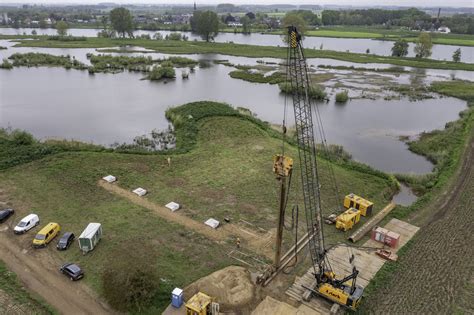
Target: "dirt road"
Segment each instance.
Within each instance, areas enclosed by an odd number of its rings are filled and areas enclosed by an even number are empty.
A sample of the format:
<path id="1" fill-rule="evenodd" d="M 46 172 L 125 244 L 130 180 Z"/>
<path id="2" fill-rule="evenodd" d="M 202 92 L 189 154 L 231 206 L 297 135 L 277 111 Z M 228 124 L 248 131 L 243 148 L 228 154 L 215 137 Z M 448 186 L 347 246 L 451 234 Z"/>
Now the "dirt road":
<path id="1" fill-rule="evenodd" d="M 467 149 L 457 182 L 450 190 L 440 196 L 431 207 L 433 215 L 425 220 L 425 224 L 413 239 L 413 244 L 401 258 L 399 262 L 399 268 L 392 280 L 384 285 L 372 296 L 364 302 L 367 312 L 381 314 L 449 314 L 458 313 L 473 314 L 474 286 L 474 235 L 472 231 L 474 223 L 474 141 L 471 137 L 471 141 Z"/>
<path id="2" fill-rule="evenodd" d="M 271 259 L 273 258 L 273 251 L 269 244 L 273 244 L 274 236 L 274 231 L 269 231 L 263 234 L 256 231 L 252 231 L 247 228 L 241 227 L 235 224 L 229 223 L 222 225 L 217 229 L 213 229 L 200 222 L 181 214 L 179 212 L 172 212 L 163 206 L 158 205 L 150 201 L 143 197 L 138 196 L 132 192 L 119 186 L 115 183 L 111 184 L 101 180 L 98 183 L 99 186 L 108 191 L 124 198 L 135 204 L 148 209 L 152 211 L 167 221 L 176 223 L 196 232 L 201 234 L 210 239 L 219 242 L 223 242 L 229 239 L 234 239 L 238 236 L 243 242 L 242 247 L 247 247 L 253 251 L 264 255 Z"/>
<path id="3" fill-rule="evenodd" d="M 10 270 L 15 273 L 27 289 L 41 296 L 45 301 L 62 314 L 111 314 L 113 313 L 105 303 L 101 303 L 89 288 L 84 284 L 80 282 L 72 282 L 68 279 L 59 273 L 58 269 L 61 264 L 54 255 L 53 248 L 48 248 L 36 250 L 32 249 L 30 245 L 32 232 L 19 236 L 12 234 L 11 225 L 13 221 L 9 220 L 10 224 L 2 224 L 0 227 L 0 259 L 3 260 Z"/>

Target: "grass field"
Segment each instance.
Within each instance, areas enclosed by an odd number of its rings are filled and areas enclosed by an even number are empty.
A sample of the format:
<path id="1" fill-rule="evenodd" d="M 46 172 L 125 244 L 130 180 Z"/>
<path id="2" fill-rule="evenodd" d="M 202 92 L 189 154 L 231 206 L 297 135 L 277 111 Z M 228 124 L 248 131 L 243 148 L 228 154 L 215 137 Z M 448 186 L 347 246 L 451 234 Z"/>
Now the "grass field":
<path id="1" fill-rule="evenodd" d="M 165 155 L 145 155 L 102 152 L 68 152 L 49 155 L 42 159 L 1 171 L 0 184 L 13 199 L 19 216 L 33 211 L 40 215 L 42 222 L 56 221 L 61 224 L 63 231 L 81 232 L 88 222 L 96 221 L 103 223 L 104 237 L 97 249 L 84 257 L 75 246 L 70 251 L 54 253 L 63 259 L 78 262 L 86 271 L 87 275 L 84 280 L 99 293 L 101 292 L 100 278 L 101 272 L 116 251 L 127 251 L 133 257 L 134 245 L 149 248 L 148 257 L 140 257 L 155 265 L 163 282 L 155 304 L 148 310 L 149 314 L 159 312 L 169 301 L 169 293 L 174 286 L 182 287 L 207 274 L 224 266 L 237 263 L 226 256 L 227 251 L 234 248 L 233 240 L 218 244 L 180 226 L 166 222 L 147 210 L 109 193 L 97 186 L 98 179 L 107 174 L 117 175 L 121 187 L 132 189 L 141 186 L 149 190 L 150 194 L 146 198 L 161 205 L 173 200 L 183 204 L 182 213 L 201 222 L 211 216 L 222 221 L 224 217 L 230 217 L 233 223 L 243 219 L 267 230 L 275 226 L 278 190 L 278 185 L 271 171 L 271 159 L 274 154 L 280 152 L 281 140 L 273 137 L 270 129 L 264 128 L 243 117 L 236 115 L 228 117 L 207 117 L 195 122 L 199 131 L 195 143 L 190 152 L 171 156 L 171 168 L 167 163 Z M 378 210 L 386 203 L 393 191 L 389 179 L 356 171 L 354 166 L 335 165 L 335 171 L 342 193 L 355 192 L 374 200 Z M 327 188 L 327 162 L 322 160 L 320 164 L 324 192 Z M 345 234 L 333 231 L 329 236 L 328 243 L 344 240 Z M 331 198 L 325 195 L 323 200 L 327 213 L 334 209 Z M 288 145 L 286 153 L 296 158 L 297 154 L 295 148 Z M 298 180 L 294 180 L 293 190 L 296 194 L 299 190 Z"/>
<path id="2" fill-rule="evenodd" d="M 0 313 L 5 314 L 27 314 L 34 311 L 34 314 L 42 315 L 51 314 L 55 314 L 53 310 L 46 305 L 41 299 L 33 295 L 26 290 L 18 280 L 15 274 L 9 271 L 0 259 Z"/>
<path id="3" fill-rule="evenodd" d="M 224 43 L 210 43 L 195 41 L 163 41 L 139 39 L 121 39 L 87 38 L 86 40 L 74 41 L 67 41 L 49 40 L 44 36 L 38 36 L 36 40 L 24 40 L 32 37 L 22 37 L 18 45 L 20 47 L 68 48 L 106 48 L 127 45 L 138 46 L 164 53 L 175 54 L 197 54 L 214 53 L 227 55 L 257 58 L 269 57 L 274 58 L 285 58 L 287 53 L 286 48 L 270 46 L 258 46 Z M 407 58 L 401 58 L 395 57 L 324 50 L 305 49 L 305 54 L 307 58 L 325 58 L 360 63 L 379 63 L 422 68 L 462 70 L 474 71 L 474 64 L 452 62 L 428 59 Z M 0 39 L 14 39 L 19 37 L 17 36 L 1 35 Z"/>

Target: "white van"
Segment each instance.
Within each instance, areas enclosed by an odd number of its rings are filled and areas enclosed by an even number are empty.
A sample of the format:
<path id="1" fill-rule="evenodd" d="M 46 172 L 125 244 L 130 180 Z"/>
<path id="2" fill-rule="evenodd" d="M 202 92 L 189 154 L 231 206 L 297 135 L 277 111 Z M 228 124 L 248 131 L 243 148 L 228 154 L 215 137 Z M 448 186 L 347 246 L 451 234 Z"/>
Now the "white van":
<path id="1" fill-rule="evenodd" d="M 25 233 L 29 230 L 38 225 L 40 222 L 38 215 L 34 214 L 29 214 L 29 215 L 25 217 L 15 226 L 14 231 L 15 234 L 21 234 Z"/>

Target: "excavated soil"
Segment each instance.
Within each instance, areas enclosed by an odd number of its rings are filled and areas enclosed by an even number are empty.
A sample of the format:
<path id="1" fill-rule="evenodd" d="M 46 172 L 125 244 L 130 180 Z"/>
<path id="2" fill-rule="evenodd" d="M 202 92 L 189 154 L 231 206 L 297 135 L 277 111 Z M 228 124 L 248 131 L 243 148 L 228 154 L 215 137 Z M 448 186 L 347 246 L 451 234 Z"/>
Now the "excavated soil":
<path id="1" fill-rule="evenodd" d="M 221 311 L 229 311 L 240 312 L 246 309 L 249 304 L 253 304 L 255 297 L 255 287 L 251 280 L 250 274 L 248 270 L 242 267 L 234 266 L 229 266 L 200 279 L 185 288 L 184 293 L 186 299 L 192 296 L 196 293 L 200 291 L 212 297 L 215 297 L 220 306 Z"/>

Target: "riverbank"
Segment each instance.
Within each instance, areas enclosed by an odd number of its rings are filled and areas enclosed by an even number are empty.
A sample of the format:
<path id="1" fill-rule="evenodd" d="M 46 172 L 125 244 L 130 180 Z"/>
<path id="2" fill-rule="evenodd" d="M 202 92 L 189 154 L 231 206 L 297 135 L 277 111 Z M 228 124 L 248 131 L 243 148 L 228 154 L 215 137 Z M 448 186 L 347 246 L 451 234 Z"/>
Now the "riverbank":
<path id="1" fill-rule="evenodd" d="M 435 92 L 464 99 L 468 102 L 469 108 L 461 114 L 459 120 L 448 124 L 444 130 L 438 130 L 423 134 L 419 140 L 410 143 L 410 149 L 426 156 L 436 162 L 435 174 L 426 178 L 420 178 L 418 183 L 424 186 L 427 192 L 410 207 L 397 207 L 386 219 L 393 217 L 407 220 L 423 228 L 414 239 L 398 253 L 400 261 L 386 263 L 371 282 L 365 291 L 367 298 L 359 312 L 360 314 L 371 313 L 386 313 L 397 304 L 398 309 L 415 309 L 421 305 L 425 306 L 430 305 L 430 311 L 436 313 L 456 309 L 463 306 L 454 304 L 453 300 L 463 303 L 464 300 L 469 300 L 467 292 L 460 289 L 465 283 L 450 286 L 456 289 L 449 293 L 457 299 L 449 298 L 450 304 L 445 304 L 447 296 L 438 294 L 440 290 L 430 290 L 426 292 L 426 303 L 420 303 L 420 299 L 406 299 L 404 304 L 382 303 L 390 295 L 386 292 L 397 292 L 397 296 L 415 285 L 419 286 L 425 283 L 429 276 L 443 271 L 435 269 L 447 264 L 459 266 L 449 269 L 455 272 L 464 269 L 463 262 L 467 250 L 472 248 L 472 241 L 468 240 L 467 235 L 460 237 L 458 233 L 469 229 L 461 226 L 468 222 L 470 215 L 468 209 L 472 208 L 471 200 L 473 185 L 472 179 L 474 138 L 474 83 L 455 81 L 451 82 L 436 82 L 430 87 Z M 447 274 L 443 279 L 443 286 L 452 283 L 456 276 Z M 461 259 L 454 261 L 444 261 L 444 258 L 455 257 L 461 255 Z M 455 239 L 460 239 L 459 246 L 449 243 Z M 452 256 L 446 251 L 455 249 Z M 428 255 L 432 258 L 419 260 Z"/>
<path id="2" fill-rule="evenodd" d="M 23 36 L 9 35 L 1 35 L 0 39 L 18 39 L 17 47 L 67 48 L 105 48 L 130 45 L 137 46 L 163 53 L 176 54 L 218 54 L 256 58 L 264 58 L 264 57 L 285 59 L 287 53 L 286 48 L 269 46 L 257 46 L 227 43 L 210 43 L 195 41 L 164 41 L 140 39 L 117 39 L 95 38 L 86 38 L 76 41 L 70 40 L 66 41 L 54 40 L 49 40 L 47 36 Z M 339 60 L 357 63 L 369 63 L 388 64 L 421 68 L 460 70 L 474 71 L 474 64 L 452 62 L 428 59 L 408 58 L 403 58 L 365 54 L 312 49 L 305 49 L 305 54 L 307 58 L 322 58 Z"/>
<path id="3" fill-rule="evenodd" d="M 113 194 L 97 186 L 97 182 L 103 175 L 112 174 L 118 177 L 118 186 L 129 191 L 141 185 L 150 192 L 142 199 L 159 207 L 173 200 L 183 206 L 175 215 L 194 220 L 199 226 L 210 217 L 220 220 L 223 228 L 243 224 L 256 235 L 274 228 L 277 215 L 278 182 L 269 168 L 269 158 L 282 149 L 280 135 L 263 122 L 220 103 L 198 102 L 171 109 L 167 114 L 176 124 L 177 150 L 181 154 L 126 154 L 114 152 L 56 152 L 35 161 L 25 160 L 20 164 L 0 171 L 0 185 L 7 188 L 19 216 L 31 210 L 26 205 L 33 207 L 44 221 L 55 220 L 65 230 L 80 232 L 92 217 L 103 224 L 105 237 L 91 255 L 83 256 L 76 247 L 64 252 L 51 251 L 47 253 L 66 261 L 74 261 L 84 268 L 86 275 L 83 281 L 101 295 L 101 272 L 116 253 L 125 251 L 135 258 L 132 242 L 139 242 L 141 246 L 150 250 L 144 259 L 153 263 L 162 280 L 158 295 L 145 313 L 153 314 L 160 313 L 169 302 L 169 292 L 175 287 L 183 287 L 199 278 L 225 266 L 239 263 L 225 255 L 235 248 L 233 237 L 217 242 L 178 224 L 167 222 L 152 211 Z M 390 199 L 396 188 L 392 178 L 381 172 L 366 169 L 358 164 L 339 160 L 333 166 L 341 195 L 359 188 L 359 193 L 375 201 L 377 211 Z M 327 186 L 323 186 L 323 204 L 327 205 L 325 212 L 333 211 L 335 205 Z M 321 180 L 328 183 L 331 175 L 327 167 L 330 161 L 320 158 Z M 242 239 L 242 250 L 261 260 L 261 253 L 252 252 L 247 241 Z M 343 233 L 331 233 L 327 241 L 331 243 L 342 241 L 346 238 Z M 297 156 L 297 149 L 289 143 L 285 148 L 288 155 Z M 285 249 L 292 244 L 291 237 L 286 234 Z M 31 145 L 19 145 L 25 155 Z M 299 191 L 300 181 L 294 181 L 294 191 Z M 38 267 L 47 268 L 47 264 L 38 262 Z M 297 195 L 290 197 L 290 202 L 296 202 Z M 89 214 L 86 219 L 82 214 L 85 208 Z M 19 157 L 6 153 L 5 158 Z M 193 273 L 189 274 L 189 266 L 193 266 Z M 231 223 L 225 223 L 224 218 L 229 218 Z"/>
<path id="4" fill-rule="evenodd" d="M 311 37 L 343 38 L 350 39 L 363 39 L 386 40 L 394 41 L 402 38 L 410 42 L 415 42 L 419 35 L 420 31 L 413 31 L 397 28 L 386 29 L 381 27 L 361 26 L 330 26 L 326 27 L 320 27 L 316 29 L 310 29 L 306 32 L 306 36 Z M 474 46 L 474 35 L 464 34 L 448 34 L 433 32 L 431 34 L 433 44 L 445 45 Z M 162 25 L 157 29 L 138 28 L 134 31 L 145 31 L 152 32 L 167 31 L 174 32 L 189 33 L 189 29 L 184 31 L 181 25 L 173 26 Z M 280 36 L 284 30 L 271 30 L 254 28 L 250 30 L 250 34 L 260 34 Z M 89 29 L 100 30 L 103 25 L 86 25 L 77 23 L 69 25 L 69 28 L 82 29 Z M 242 28 L 227 27 L 219 30 L 220 33 L 229 33 L 242 34 Z M 46 29 L 35 28 L 38 33 Z M 10 28 L 7 26 L 0 26 L 0 34 L 2 28 Z M 52 27 L 47 30 L 54 30 Z"/>

